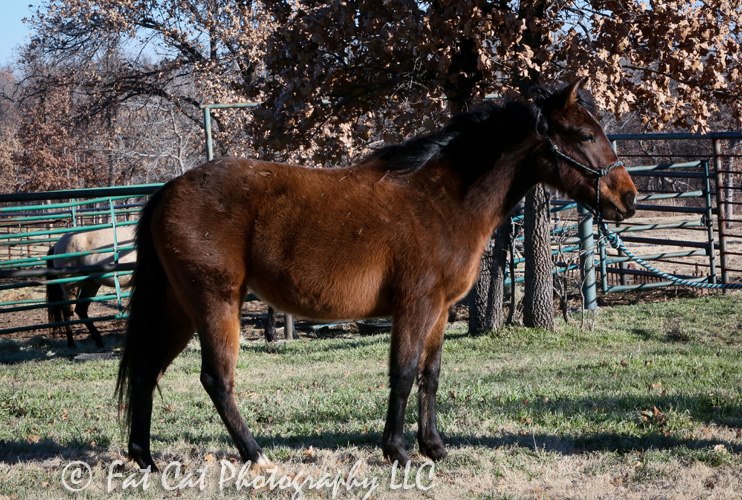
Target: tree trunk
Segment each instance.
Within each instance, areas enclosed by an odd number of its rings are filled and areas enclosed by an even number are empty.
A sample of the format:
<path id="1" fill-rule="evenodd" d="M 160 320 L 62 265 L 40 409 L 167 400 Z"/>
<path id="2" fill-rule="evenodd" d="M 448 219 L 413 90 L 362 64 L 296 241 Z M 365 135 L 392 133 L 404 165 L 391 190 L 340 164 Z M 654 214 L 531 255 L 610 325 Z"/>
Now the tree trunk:
<path id="1" fill-rule="evenodd" d="M 509 225 L 504 223 L 495 233 L 494 238 L 489 240 L 484 254 L 480 264 L 480 275 L 470 295 L 469 328 L 469 334 L 475 335 L 497 330 L 502 327 L 504 320 L 503 308 L 505 268 L 507 261 L 508 240 L 510 236 Z"/>
<path id="2" fill-rule="evenodd" d="M 525 289 L 523 317 L 524 326 L 554 329 L 553 290 L 553 277 L 552 273 L 553 265 L 550 248 L 550 229 L 547 194 L 545 188 L 541 183 L 531 189 L 526 196 L 524 223 Z"/>

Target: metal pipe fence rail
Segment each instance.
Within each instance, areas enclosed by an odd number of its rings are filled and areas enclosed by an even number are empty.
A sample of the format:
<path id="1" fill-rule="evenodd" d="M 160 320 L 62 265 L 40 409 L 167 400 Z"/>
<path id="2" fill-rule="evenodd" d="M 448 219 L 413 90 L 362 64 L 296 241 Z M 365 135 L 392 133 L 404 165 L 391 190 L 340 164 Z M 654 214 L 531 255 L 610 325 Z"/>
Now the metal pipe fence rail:
<path id="1" fill-rule="evenodd" d="M 609 136 L 621 158 L 630 158 L 629 164 L 650 160 L 645 164 L 628 168 L 640 190 L 635 218 L 622 222 L 613 229 L 637 256 L 690 281 L 705 283 L 726 283 L 742 280 L 742 230 L 730 230 L 742 217 L 735 209 L 742 201 L 733 201 L 733 193 L 742 189 L 742 169 L 734 162 L 742 157 L 738 152 L 742 132 L 703 134 L 626 134 Z M 600 235 L 588 211 L 574 208 L 574 203 L 562 200 L 553 200 L 551 210 L 554 224 L 552 230 L 552 253 L 555 263 L 553 276 L 577 283 L 583 296 L 583 305 L 589 309 L 597 307 L 597 294 L 649 289 L 678 285 L 638 266 L 622 250 L 616 251 Z M 506 286 L 523 281 L 524 260 L 517 250 L 523 238 L 516 235 L 516 250 L 506 266 Z M 516 216 L 511 219 L 517 228 L 521 217 Z M 641 142 L 640 147 L 633 147 L 632 142 Z"/>
<path id="2" fill-rule="evenodd" d="M 95 304 L 95 312 L 90 319 L 97 322 L 125 319 L 125 305 L 130 293 L 121 290 L 118 278 L 132 273 L 133 264 L 116 263 L 112 265 L 70 267 L 55 269 L 47 267 L 49 260 L 78 257 L 94 254 L 115 254 L 133 249 L 133 244 L 116 245 L 114 249 L 103 249 L 48 255 L 49 248 L 66 234 L 105 228 L 119 228 L 136 224 L 139 212 L 147 196 L 159 188 L 161 184 L 55 191 L 39 193 L 0 194 L 0 303 L 0 334 L 51 328 L 79 324 L 82 320 L 71 319 L 67 321 L 49 322 L 44 311 L 48 306 L 67 306 L 83 303 Z M 91 278 L 114 278 L 115 285 L 113 293 L 106 292 L 87 299 L 64 300 L 48 303 L 44 292 L 46 285 L 57 284 L 75 285 Z"/>

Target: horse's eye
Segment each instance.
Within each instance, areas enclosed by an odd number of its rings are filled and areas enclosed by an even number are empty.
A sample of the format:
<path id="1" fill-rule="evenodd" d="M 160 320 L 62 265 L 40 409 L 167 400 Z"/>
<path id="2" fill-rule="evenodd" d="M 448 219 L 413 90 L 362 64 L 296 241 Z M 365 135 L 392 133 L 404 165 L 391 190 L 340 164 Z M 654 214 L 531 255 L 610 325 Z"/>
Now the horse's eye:
<path id="1" fill-rule="evenodd" d="M 595 141 L 595 136 L 592 134 L 584 134 L 582 138 L 583 142 L 587 142 L 594 143 Z"/>

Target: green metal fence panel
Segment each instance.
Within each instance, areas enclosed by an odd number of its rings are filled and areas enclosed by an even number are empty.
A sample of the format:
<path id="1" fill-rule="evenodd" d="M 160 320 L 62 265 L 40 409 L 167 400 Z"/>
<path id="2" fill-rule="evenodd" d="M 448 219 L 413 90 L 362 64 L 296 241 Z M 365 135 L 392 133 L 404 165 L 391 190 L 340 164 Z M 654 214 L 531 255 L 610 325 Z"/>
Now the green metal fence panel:
<path id="1" fill-rule="evenodd" d="M 37 330 L 81 324 L 80 320 L 72 319 L 63 322 L 49 323 L 41 313 L 50 305 L 69 306 L 85 303 L 92 304 L 97 312 L 91 315 L 92 320 L 98 322 L 125 318 L 125 306 L 130 293 L 121 287 L 120 279 L 131 274 L 134 265 L 118 263 L 118 256 L 134 249 L 134 245 L 115 237 L 111 248 L 48 255 L 48 250 L 62 235 L 105 228 L 118 228 L 136 225 L 140 209 L 149 195 L 159 188 L 161 184 L 138 185 L 32 193 L 0 194 L 0 313 L 11 326 L 0 329 L 0 334 Z M 46 303 L 45 286 L 55 284 L 78 285 L 87 280 L 111 278 L 114 284 L 113 292 L 104 292 L 89 299 L 65 300 Z M 92 254 L 112 255 L 114 264 L 107 266 L 80 266 L 71 268 L 51 269 L 46 266 L 50 260 L 75 258 Z M 117 313 L 111 314 L 111 307 Z"/>

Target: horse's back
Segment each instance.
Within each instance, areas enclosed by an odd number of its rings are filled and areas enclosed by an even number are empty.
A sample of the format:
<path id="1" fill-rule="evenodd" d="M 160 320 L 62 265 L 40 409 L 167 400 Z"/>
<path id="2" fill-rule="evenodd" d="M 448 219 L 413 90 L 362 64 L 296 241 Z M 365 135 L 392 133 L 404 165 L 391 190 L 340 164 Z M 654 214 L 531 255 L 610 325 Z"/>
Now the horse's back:
<path id="1" fill-rule="evenodd" d="M 397 248 L 404 239 L 408 248 L 420 236 L 420 221 L 412 214 L 414 199 L 401 183 L 392 178 L 385 179 L 385 173 L 362 168 L 316 169 L 252 160 L 222 159 L 199 167 L 170 182 L 163 192 L 153 219 L 153 229 L 161 257 L 171 261 L 172 272 L 189 275 L 182 280 L 199 280 L 203 276 L 218 276 L 235 287 L 238 281 L 281 310 L 319 319 L 348 318 L 390 314 L 390 299 Z"/>
<path id="2" fill-rule="evenodd" d="M 67 254 L 83 254 L 54 259 L 54 267 L 58 268 L 67 267 L 78 267 L 108 265 L 112 265 L 116 262 L 121 263 L 132 263 L 136 261 L 136 250 L 130 249 L 121 251 L 115 256 L 118 247 L 132 247 L 134 243 L 135 226 L 130 225 L 107 228 L 103 228 L 87 231 L 65 233 L 55 244 L 53 251 L 54 255 Z M 113 277 L 96 280 L 101 284 L 114 287 Z M 130 275 L 125 275 L 118 278 L 121 286 L 128 286 Z"/>

